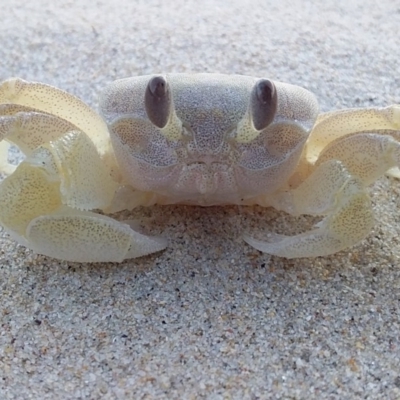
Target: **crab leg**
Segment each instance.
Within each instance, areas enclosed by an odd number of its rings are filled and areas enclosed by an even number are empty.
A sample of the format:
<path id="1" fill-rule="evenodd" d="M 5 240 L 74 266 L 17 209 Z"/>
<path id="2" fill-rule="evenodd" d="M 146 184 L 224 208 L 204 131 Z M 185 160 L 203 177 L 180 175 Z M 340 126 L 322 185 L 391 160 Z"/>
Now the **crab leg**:
<path id="1" fill-rule="evenodd" d="M 80 99 L 64 91 L 46 84 L 33 82 L 28 82 L 18 78 L 11 78 L 0 83 L 0 104 L 5 104 L 18 105 L 35 109 L 35 110 L 54 115 L 73 124 L 77 128 L 87 134 L 96 146 L 101 156 L 109 152 L 109 140 L 107 125 L 97 113 Z"/>
<path id="2" fill-rule="evenodd" d="M 296 188 L 285 192 L 278 192 L 268 200 L 275 207 L 294 215 L 304 214 L 317 215 L 326 215 L 325 219 L 320 222 L 315 230 L 291 237 L 279 235 L 274 235 L 271 242 L 262 242 L 246 236 L 245 240 L 254 247 L 264 252 L 288 258 L 319 256 L 331 254 L 355 244 L 367 236 L 371 229 L 374 221 L 369 197 L 366 191 L 366 187 L 380 177 L 389 169 L 395 166 L 400 166 L 400 143 L 395 139 L 399 132 L 394 131 L 389 134 L 383 135 L 368 133 L 350 135 L 337 139 L 329 144 L 321 153 L 310 176 Z"/>
<path id="3" fill-rule="evenodd" d="M 121 262 L 125 259 L 138 257 L 162 250 L 167 246 L 167 241 L 159 237 L 150 237 L 139 233 L 131 229 L 130 225 L 115 220 L 111 218 L 90 212 L 78 211 L 71 209 L 61 209 L 55 213 L 39 217 L 31 221 L 26 230 L 29 241 L 29 247 L 38 253 L 63 260 L 79 262 Z"/>
<path id="4" fill-rule="evenodd" d="M 0 144 L 0 171 L 1 173 L 5 173 L 6 175 L 10 175 L 15 171 L 16 167 L 10 163 L 8 161 L 8 154 L 10 146 L 10 144 L 9 143 L 5 141 L 1 141 Z"/>
<path id="5" fill-rule="evenodd" d="M 252 246 L 261 251 L 274 255 L 287 258 L 314 257 L 332 254 L 355 244 L 367 236 L 373 226 L 374 220 L 370 200 L 361 181 L 355 177 L 351 176 L 340 161 L 332 160 L 323 164 L 312 173 L 297 189 L 278 195 L 276 199 L 276 204 L 281 204 L 281 208 L 295 215 L 302 213 L 315 214 L 319 215 L 323 214 L 328 215 L 317 226 L 314 230 L 293 236 L 288 236 L 272 234 L 268 242 L 258 240 L 246 235 L 243 239 Z"/>
<path id="6" fill-rule="evenodd" d="M 400 105 L 393 105 L 383 108 L 347 109 L 339 111 L 330 112 L 321 114 L 318 118 L 311 133 L 307 143 L 307 152 L 306 157 L 309 162 L 314 163 L 318 158 L 321 151 L 331 142 L 349 134 L 381 130 L 400 130 Z"/>
<path id="7" fill-rule="evenodd" d="M 77 129 L 74 125 L 55 116 L 34 111 L 26 112 L 19 112 L 13 115 L 6 115 L 2 114 L 2 109 L 5 105 L 0 105 L 0 115 L 4 115 L 0 119 L 0 138 L 8 141 L 17 146 L 25 155 L 29 155 L 35 149 L 42 144 L 47 143 L 60 137 L 66 133 Z"/>
<path id="8" fill-rule="evenodd" d="M 17 241 L 39 253 L 64 260 L 83 262 L 115 261 L 119 262 L 126 258 L 137 257 L 157 251 L 166 247 L 165 239 L 149 237 L 136 232 L 127 224 L 89 211 L 93 209 L 104 209 L 110 206 L 118 186 L 111 178 L 109 169 L 105 166 L 93 143 L 82 131 L 71 131 L 55 140 L 38 147 L 19 165 L 14 173 L 3 181 L 0 186 L 0 223 Z"/>

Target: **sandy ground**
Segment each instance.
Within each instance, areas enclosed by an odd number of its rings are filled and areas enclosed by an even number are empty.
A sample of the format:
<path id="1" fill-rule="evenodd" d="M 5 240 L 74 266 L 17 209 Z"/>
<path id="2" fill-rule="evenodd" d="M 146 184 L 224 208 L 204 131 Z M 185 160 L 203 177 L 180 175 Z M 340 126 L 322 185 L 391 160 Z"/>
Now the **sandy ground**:
<path id="1" fill-rule="evenodd" d="M 399 181 L 384 178 L 371 188 L 378 224 L 360 245 L 329 257 L 288 261 L 259 253 L 239 239 L 243 230 L 261 234 L 268 231 L 291 234 L 309 229 L 315 221 L 307 217 L 293 218 L 270 209 L 229 207 L 156 207 L 133 212 L 134 217 L 148 217 L 149 231 L 167 236 L 171 246 L 162 253 L 118 264 L 83 265 L 46 258 L 15 244 L 3 231 L 1 235 L 0 354 L 0 399 L 333 399 L 400 399 L 400 300 Z M 157 72 L 222 72 L 263 76 L 304 86 L 319 96 L 322 111 L 346 107 L 383 106 L 400 101 L 399 44 L 400 6 L 394 0 L 262 1 L 86 1 L 82 6 L 66 0 L 56 2 L 0 0 L 0 79 L 15 76 L 52 84 L 77 95 L 94 107 L 101 88 L 113 79 Z"/>

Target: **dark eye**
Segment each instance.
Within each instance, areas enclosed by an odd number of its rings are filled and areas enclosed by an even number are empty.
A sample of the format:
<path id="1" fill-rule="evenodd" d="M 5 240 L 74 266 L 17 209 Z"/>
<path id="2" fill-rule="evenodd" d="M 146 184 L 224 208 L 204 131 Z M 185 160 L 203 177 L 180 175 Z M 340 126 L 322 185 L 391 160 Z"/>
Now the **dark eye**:
<path id="1" fill-rule="evenodd" d="M 276 91 L 275 86 L 270 80 L 262 79 L 257 82 L 253 88 L 251 95 L 251 113 L 253 124 L 256 130 L 261 130 L 267 127 L 271 123 L 274 118 L 276 112 L 277 106 L 277 95 Z"/>
<path id="2" fill-rule="evenodd" d="M 148 117 L 153 124 L 159 128 L 164 128 L 168 122 L 170 116 L 172 100 L 168 82 L 161 76 L 155 76 L 149 80 L 145 93 L 145 107 Z"/>

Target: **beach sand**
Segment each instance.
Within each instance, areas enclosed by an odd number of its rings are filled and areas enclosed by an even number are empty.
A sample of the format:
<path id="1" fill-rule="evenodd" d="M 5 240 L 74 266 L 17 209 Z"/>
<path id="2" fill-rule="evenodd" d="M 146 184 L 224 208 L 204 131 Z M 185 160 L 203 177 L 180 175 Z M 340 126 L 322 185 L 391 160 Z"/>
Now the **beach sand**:
<path id="1" fill-rule="evenodd" d="M 244 231 L 260 236 L 269 232 L 293 234 L 310 229 L 317 219 L 304 216 L 297 218 L 263 207 L 219 207 L 159 206 L 118 214 L 118 218 L 141 218 L 149 232 L 167 237 L 171 245 L 162 253 L 121 263 L 83 264 L 64 262 L 38 255 L 17 244 L 2 230 L 0 260 L 1 285 L 0 300 L 0 399 L 396 399 L 400 399 L 400 181 L 384 177 L 371 188 L 377 224 L 369 236 L 360 245 L 325 258 L 286 260 L 257 252 L 240 239 Z M 400 6 L 391 0 L 267 1 L 89 1 L 82 3 L 64 0 L 56 2 L 11 0 L 1 2 L 0 79 L 14 76 L 52 84 L 78 96 L 95 108 L 102 88 L 114 79 L 159 72 L 218 72 L 262 76 L 303 86 L 316 94 L 323 111 L 349 107 L 384 106 L 400 102 L 399 45 Z"/>

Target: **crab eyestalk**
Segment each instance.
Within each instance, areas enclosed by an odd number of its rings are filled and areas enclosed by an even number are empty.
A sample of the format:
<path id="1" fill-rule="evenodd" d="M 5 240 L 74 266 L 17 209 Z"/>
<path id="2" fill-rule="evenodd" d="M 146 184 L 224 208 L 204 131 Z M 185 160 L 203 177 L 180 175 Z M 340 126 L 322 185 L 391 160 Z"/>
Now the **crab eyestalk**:
<path id="1" fill-rule="evenodd" d="M 155 126 L 161 129 L 166 126 L 170 118 L 172 110 L 172 103 L 171 94 L 168 82 L 161 76 L 156 76 L 151 78 L 147 86 L 145 93 L 145 108 L 149 119 Z"/>
<path id="2" fill-rule="evenodd" d="M 158 128 L 163 135 L 169 140 L 176 141 L 180 139 L 182 135 L 182 123 L 175 112 L 170 85 L 163 76 L 154 76 L 149 81 L 146 87 L 144 98 L 144 105 L 148 118 L 153 125 Z"/>
<path id="3" fill-rule="evenodd" d="M 261 79 L 256 82 L 252 88 L 250 95 L 247 112 L 238 125 L 236 139 L 237 143 L 248 143 L 258 137 L 261 131 L 268 127 L 275 118 L 278 102 L 276 86 L 269 79 Z"/>
<path id="4" fill-rule="evenodd" d="M 277 92 L 274 84 L 270 80 L 266 79 L 261 79 L 254 86 L 251 94 L 250 107 L 252 121 L 254 126 L 257 131 L 260 131 L 266 128 L 274 119 L 277 107 Z"/>

